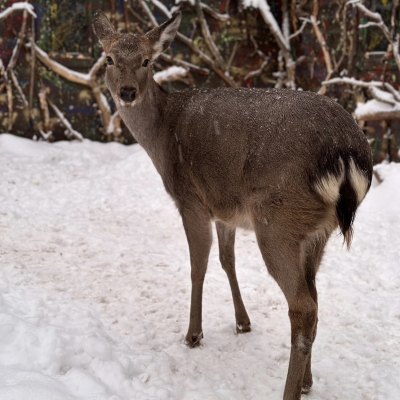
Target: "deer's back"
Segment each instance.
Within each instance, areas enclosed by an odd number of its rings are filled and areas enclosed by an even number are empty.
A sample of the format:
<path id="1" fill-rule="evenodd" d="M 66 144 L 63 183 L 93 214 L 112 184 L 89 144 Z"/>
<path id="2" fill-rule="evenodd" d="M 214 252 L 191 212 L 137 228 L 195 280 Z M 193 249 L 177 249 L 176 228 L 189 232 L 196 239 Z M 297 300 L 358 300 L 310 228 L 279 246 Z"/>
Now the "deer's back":
<path id="1" fill-rule="evenodd" d="M 357 158 L 360 153 L 369 153 L 367 140 L 350 115 L 339 105 L 328 98 L 308 92 L 300 92 L 288 90 L 238 89 L 219 89 L 207 91 L 191 91 L 176 93 L 169 96 L 166 118 L 162 130 L 168 130 L 172 144 L 169 152 L 177 154 L 173 158 L 175 172 L 182 173 L 186 181 L 194 182 L 197 189 L 204 192 L 204 196 L 216 205 L 234 201 L 241 207 L 246 201 L 246 197 L 269 188 L 284 186 L 303 189 L 307 179 L 306 174 L 310 174 L 319 166 L 323 168 L 324 156 L 329 163 L 335 158 L 348 155 Z"/>

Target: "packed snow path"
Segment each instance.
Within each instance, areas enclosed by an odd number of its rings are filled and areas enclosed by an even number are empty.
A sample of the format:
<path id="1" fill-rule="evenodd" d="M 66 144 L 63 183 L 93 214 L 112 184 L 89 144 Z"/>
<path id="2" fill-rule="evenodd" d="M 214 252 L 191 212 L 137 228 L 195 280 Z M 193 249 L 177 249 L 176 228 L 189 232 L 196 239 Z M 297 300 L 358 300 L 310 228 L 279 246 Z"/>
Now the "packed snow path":
<path id="1" fill-rule="evenodd" d="M 185 400 L 282 399 L 290 348 L 290 326 L 284 297 L 264 266 L 252 232 L 239 231 L 236 242 L 237 272 L 243 298 L 251 319 L 253 333 L 235 336 L 235 317 L 228 280 L 219 264 L 215 236 L 204 289 L 203 326 L 205 339 L 201 348 L 190 350 L 183 343 L 189 316 L 190 284 L 189 255 L 180 217 L 145 152 L 137 145 L 126 147 L 113 143 L 39 143 L 3 134 L 0 140 L 0 400 L 131 399 L 180 399 Z M 330 241 L 317 278 L 319 297 L 319 327 L 313 353 L 314 388 L 306 400 L 356 399 L 395 400 L 400 398 L 400 164 L 377 166 L 384 183 L 372 188 L 358 213 L 351 252 L 342 247 L 342 237 L 334 236 Z"/>

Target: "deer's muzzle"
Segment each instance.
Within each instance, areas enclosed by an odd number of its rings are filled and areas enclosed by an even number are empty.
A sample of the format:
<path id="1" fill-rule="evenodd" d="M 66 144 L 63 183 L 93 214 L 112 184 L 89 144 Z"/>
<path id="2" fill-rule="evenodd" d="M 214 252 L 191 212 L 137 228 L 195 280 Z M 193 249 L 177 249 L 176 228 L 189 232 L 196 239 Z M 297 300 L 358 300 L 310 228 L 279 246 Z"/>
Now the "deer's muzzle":
<path id="1" fill-rule="evenodd" d="M 137 92 L 136 88 L 130 87 L 122 87 L 120 91 L 120 96 L 123 101 L 127 103 L 130 103 L 135 100 L 136 90 Z"/>

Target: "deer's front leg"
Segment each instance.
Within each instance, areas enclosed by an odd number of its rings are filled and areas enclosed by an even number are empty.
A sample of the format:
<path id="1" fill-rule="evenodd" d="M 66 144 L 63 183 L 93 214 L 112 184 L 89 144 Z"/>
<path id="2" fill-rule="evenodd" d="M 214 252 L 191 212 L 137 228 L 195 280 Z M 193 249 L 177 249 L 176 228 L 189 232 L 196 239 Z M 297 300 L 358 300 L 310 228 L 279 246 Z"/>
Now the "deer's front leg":
<path id="1" fill-rule="evenodd" d="M 208 259 L 212 241 L 211 223 L 209 213 L 200 207 L 192 207 L 189 209 L 185 209 L 181 211 L 183 223 L 185 230 L 188 242 L 190 254 L 192 290 L 191 295 L 190 320 L 188 331 L 186 337 L 186 344 L 192 348 L 198 346 L 203 336 L 202 327 L 202 301 L 203 285 L 208 262 Z"/>

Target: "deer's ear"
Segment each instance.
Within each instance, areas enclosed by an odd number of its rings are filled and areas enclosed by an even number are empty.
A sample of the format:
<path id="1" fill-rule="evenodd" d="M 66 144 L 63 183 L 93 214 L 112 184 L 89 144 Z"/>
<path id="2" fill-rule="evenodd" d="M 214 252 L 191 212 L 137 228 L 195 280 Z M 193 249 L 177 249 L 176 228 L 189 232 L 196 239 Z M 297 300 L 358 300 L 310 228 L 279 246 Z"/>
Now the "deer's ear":
<path id="1" fill-rule="evenodd" d="M 147 33 L 146 36 L 153 48 L 153 53 L 152 60 L 156 59 L 159 55 L 161 53 L 167 49 L 173 40 L 175 36 L 179 26 L 181 19 L 181 14 L 182 13 L 178 12 L 170 19 L 161 25 Z"/>
<path id="2" fill-rule="evenodd" d="M 107 40 L 111 38 L 116 32 L 106 15 L 102 10 L 98 10 L 94 15 L 93 24 L 93 28 L 96 35 L 101 43 L 102 43 L 103 47 L 106 47 Z"/>

